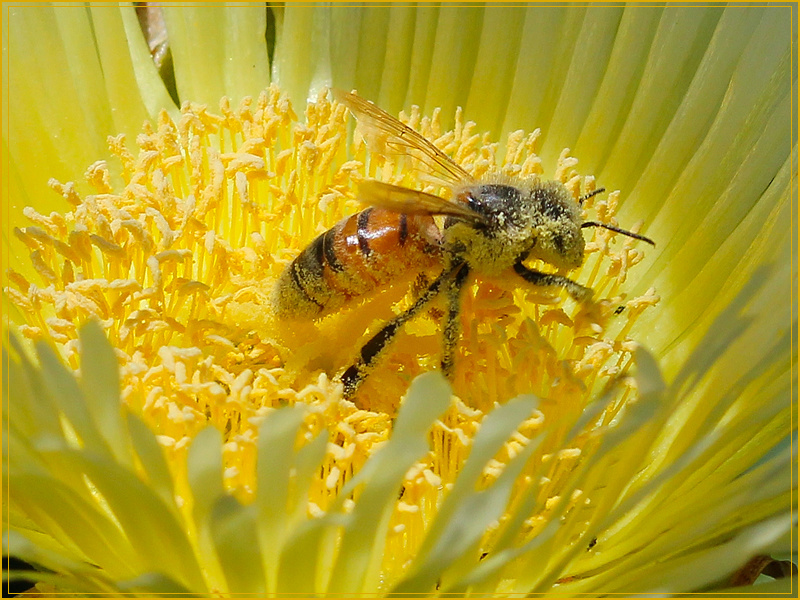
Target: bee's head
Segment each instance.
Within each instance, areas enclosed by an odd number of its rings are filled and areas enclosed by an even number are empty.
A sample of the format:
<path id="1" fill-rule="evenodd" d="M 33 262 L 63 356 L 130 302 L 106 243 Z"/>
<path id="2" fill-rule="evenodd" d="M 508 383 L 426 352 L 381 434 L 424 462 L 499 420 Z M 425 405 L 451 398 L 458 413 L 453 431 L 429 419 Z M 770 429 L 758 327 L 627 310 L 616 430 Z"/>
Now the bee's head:
<path id="1" fill-rule="evenodd" d="M 556 181 L 544 181 L 536 184 L 531 190 L 531 208 L 534 226 L 535 244 L 530 254 L 531 257 L 540 259 L 559 268 L 571 269 L 579 267 L 583 263 L 585 243 L 581 230 L 582 219 L 579 205 L 574 200 L 564 185 Z"/>
<path id="2" fill-rule="evenodd" d="M 453 217 L 446 222 L 446 247 L 466 258 L 473 268 L 484 273 L 495 273 L 511 266 L 523 255 L 542 260 L 558 268 L 571 269 L 582 265 L 584 252 L 584 240 L 580 230 L 582 221 L 579 207 L 562 183 L 552 182 L 536 182 L 533 186 L 520 187 L 501 182 L 482 184 L 465 188 L 459 195 L 481 219 L 478 223 L 469 223 Z"/>

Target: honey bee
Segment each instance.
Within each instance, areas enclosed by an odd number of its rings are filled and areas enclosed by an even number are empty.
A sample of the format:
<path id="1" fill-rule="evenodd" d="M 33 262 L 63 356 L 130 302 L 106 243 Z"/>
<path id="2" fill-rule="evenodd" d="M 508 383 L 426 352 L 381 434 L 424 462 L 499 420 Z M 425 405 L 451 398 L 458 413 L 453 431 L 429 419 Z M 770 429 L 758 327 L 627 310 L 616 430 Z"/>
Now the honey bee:
<path id="1" fill-rule="evenodd" d="M 576 202 L 565 186 L 559 181 L 527 181 L 502 177 L 478 181 L 426 138 L 365 99 L 353 94 L 334 90 L 334 97 L 355 116 L 371 150 L 385 155 L 412 156 L 420 162 L 428 180 L 450 191 L 450 199 L 374 180 L 361 182 L 357 197 L 370 207 L 345 219 L 312 241 L 282 273 L 273 292 L 273 307 L 278 318 L 313 319 L 328 315 L 351 301 L 392 285 L 403 273 L 436 267 L 439 273 L 406 310 L 388 321 L 361 349 L 357 360 L 341 374 L 345 398 L 352 397 L 402 326 L 443 294 L 446 300 L 441 367 L 445 376 L 452 376 L 459 331 L 460 296 L 473 275 L 500 276 L 512 272 L 531 285 L 561 287 L 578 302 L 590 301 L 593 291 L 564 276 L 538 271 L 522 264 L 528 259 L 539 259 L 558 269 L 571 270 L 583 264 L 585 243 L 580 229 L 599 226 L 654 245 L 649 238 L 611 225 L 582 219 L 580 203 L 603 189 L 591 193 Z M 442 228 L 433 217 L 444 217 Z"/>

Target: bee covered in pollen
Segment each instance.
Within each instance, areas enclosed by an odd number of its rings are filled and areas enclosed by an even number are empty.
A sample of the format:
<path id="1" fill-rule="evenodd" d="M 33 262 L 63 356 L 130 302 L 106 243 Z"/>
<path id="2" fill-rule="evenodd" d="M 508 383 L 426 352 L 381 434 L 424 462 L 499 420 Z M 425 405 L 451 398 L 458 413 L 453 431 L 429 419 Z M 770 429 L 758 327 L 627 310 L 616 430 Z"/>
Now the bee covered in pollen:
<path id="1" fill-rule="evenodd" d="M 478 181 L 426 138 L 368 101 L 352 93 L 335 91 L 333 96 L 355 116 L 371 151 L 387 155 L 410 156 L 418 160 L 426 172 L 426 179 L 450 191 L 450 199 L 370 179 L 359 184 L 358 199 L 371 207 L 347 218 L 313 240 L 282 273 L 273 292 L 273 305 L 277 318 L 314 319 L 330 314 L 349 302 L 391 285 L 405 272 L 435 267 L 439 273 L 404 311 L 390 320 L 362 346 L 357 359 L 341 376 L 345 398 L 352 397 L 402 326 L 442 295 L 446 298 L 441 365 L 445 376 L 452 376 L 459 331 L 460 294 L 475 274 L 500 277 L 513 272 L 530 285 L 562 287 L 578 302 L 590 301 L 593 291 L 562 275 L 538 271 L 522 264 L 529 259 L 538 259 L 558 269 L 570 270 L 583 265 L 585 244 L 581 228 L 602 227 L 655 245 L 648 237 L 606 224 L 582 219 L 580 206 L 561 182 L 502 178 Z M 444 217 L 441 228 L 433 217 Z M 580 199 L 602 192 L 602 188 Z"/>

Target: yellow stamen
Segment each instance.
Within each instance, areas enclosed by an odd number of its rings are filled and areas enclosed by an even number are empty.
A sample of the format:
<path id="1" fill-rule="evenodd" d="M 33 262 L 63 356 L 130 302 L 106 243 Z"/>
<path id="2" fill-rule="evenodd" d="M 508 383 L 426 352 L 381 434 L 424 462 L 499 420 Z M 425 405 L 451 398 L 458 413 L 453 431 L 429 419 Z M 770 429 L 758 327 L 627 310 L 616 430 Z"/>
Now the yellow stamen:
<path id="1" fill-rule="evenodd" d="M 441 312 L 435 307 L 410 324 L 363 386 L 360 408 L 343 399 L 335 375 L 352 362 L 363 340 L 411 299 L 400 286 L 316 323 L 276 323 L 267 305 L 270 291 L 281 271 L 314 237 L 361 207 L 352 199 L 358 181 L 375 175 L 394 183 L 420 186 L 415 170 L 369 155 L 358 137 L 348 155 L 345 109 L 320 96 L 300 124 L 286 99 L 273 86 L 254 102 L 248 99 L 235 108 L 224 98 L 217 116 L 202 106 L 184 104 L 178 124 L 162 113 L 155 128 L 147 125 L 137 138 L 138 154 L 130 154 L 121 135 L 108 142 L 122 166 L 121 182 L 114 181 L 105 163 L 92 164 L 85 177 L 97 193 L 80 198 L 72 183 L 50 183 L 75 208 L 65 215 L 24 212 L 34 225 L 15 232 L 29 246 L 38 284 L 10 272 L 7 296 L 29 320 L 19 330 L 25 337 L 54 339 L 71 365 L 77 367 L 76 322 L 99 318 L 118 354 L 124 402 L 151 425 L 176 471 L 181 468 L 189 441 L 209 423 L 224 433 L 225 484 L 245 502 L 254 494 L 257 426 L 271 410 L 300 401 L 312 407 L 305 424 L 308 438 L 325 428 L 331 433 L 320 479 L 311 485 L 310 503 L 321 512 L 391 433 L 392 419 L 411 378 L 438 365 Z M 535 393 L 541 404 L 483 473 L 483 486 L 499 476 L 505 465 L 547 427 L 549 433 L 517 488 L 517 494 L 536 493 L 540 512 L 529 518 L 522 538 L 541 531 L 582 451 L 579 447 L 552 454 L 566 437 L 558 424 L 582 411 L 591 400 L 621 381 L 619 397 L 602 416 L 607 424 L 635 391 L 626 377 L 636 345 L 627 336 L 641 312 L 659 301 L 652 289 L 642 298 L 626 299 L 624 286 L 642 255 L 634 240 L 619 241 L 611 231 L 593 229 L 584 266 L 569 277 L 595 289 L 596 304 L 579 305 L 558 290 L 521 288 L 516 281 L 480 279 L 465 293 L 452 404 L 431 433 L 432 453 L 409 472 L 393 519 L 385 570 L 400 569 L 419 546 L 431 515 L 456 476 L 485 414 L 495 405 L 523 393 Z M 503 148 L 480 135 L 457 112 L 453 131 L 442 132 L 438 112 L 428 120 L 415 109 L 405 119 L 478 177 L 500 170 L 507 177 L 540 177 L 544 170 L 535 150 L 539 133 L 512 132 Z M 578 175 L 575 160 L 564 150 L 554 172 L 576 198 L 595 188 L 594 178 Z M 584 205 L 586 219 L 613 223 L 619 194 L 589 198 Z"/>

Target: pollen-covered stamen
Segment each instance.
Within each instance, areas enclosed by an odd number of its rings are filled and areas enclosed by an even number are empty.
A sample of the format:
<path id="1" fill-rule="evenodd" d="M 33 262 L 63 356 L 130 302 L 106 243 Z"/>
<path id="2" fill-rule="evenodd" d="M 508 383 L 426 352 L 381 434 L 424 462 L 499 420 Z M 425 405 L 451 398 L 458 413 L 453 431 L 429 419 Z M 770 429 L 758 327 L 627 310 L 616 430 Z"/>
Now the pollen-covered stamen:
<path id="1" fill-rule="evenodd" d="M 344 112 L 323 99 L 309 110 L 306 123 L 300 126 L 287 101 L 273 87 L 255 102 L 247 100 L 234 110 L 226 99 L 221 102 L 223 117 L 187 103 L 177 124 L 163 114 L 137 138 L 138 152 L 130 152 L 123 136 L 108 139 L 110 148 L 122 165 L 122 183 L 114 182 L 105 163 L 93 164 L 86 177 L 97 193 L 81 198 L 73 185 L 51 181 L 51 187 L 76 208 L 66 215 L 42 215 L 30 208 L 24 211 L 33 224 L 16 233 L 29 248 L 38 286 L 20 273 L 10 273 L 7 295 L 30 316 L 20 332 L 31 337 L 47 336 L 61 343 L 69 361 L 76 360 L 76 329 L 64 325 L 92 317 L 100 319 L 118 352 L 122 367 L 124 399 L 157 429 L 166 448 L 179 448 L 210 420 L 232 441 L 226 454 L 234 467 L 228 485 L 246 495 L 252 489 L 253 469 L 241 468 L 251 453 L 255 427 L 263 411 L 281 405 L 299 394 L 290 388 L 297 375 L 282 368 L 280 349 L 266 340 L 267 335 L 252 330 L 265 317 L 264 303 L 275 277 L 286 262 L 286 250 L 297 251 L 302 235 L 320 224 L 319 208 L 331 224 L 342 214 L 346 189 L 352 189 L 357 164 L 343 162 Z M 315 401 L 330 403 L 338 387 L 328 384 Z M 354 468 L 341 466 L 342 478 Z M 298 211 L 298 206 L 307 202 L 311 208 Z M 305 383 L 318 382 L 304 375 Z"/>
<path id="2" fill-rule="evenodd" d="M 105 163 L 95 163 L 85 176 L 97 193 L 82 198 L 71 183 L 50 185 L 73 207 L 70 213 L 45 215 L 27 209 L 31 225 L 15 232 L 31 252 L 31 273 L 9 273 L 7 296 L 26 316 L 23 335 L 56 340 L 73 367 L 79 368 L 75 324 L 89 317 L 100 319 L 120 361 L 124 401 L 152 426 L 174 469 L 181 465 L 191 439 L 209 423 L 224 433 L 225 484 L 243 500 L 251 499 L 255 485 L 255 450 L 258 424 L 275 408 L 300 402 L 311 405 L 299 445 L 326 429 L 329 441 L 319 478 L 309 489 L 309 512 L 320 514 L 391 432 L 393 417 L 412 376 L 438 366 L 447 305 L 434 301 L 411 320 L 382 354 L 360 393 L 361 410 L 341 399 L 342 383 L 335 377 L 349 366 L 368 337 L 419 297 L 442 272 L 427 267 L 318 322 L 289 323 L 274 319 L 266 305 L 275 281 L 304 248 L 346 216 L 363 208 L 354 200 L 359 181 L 377 175 L 394 184 L 443 193 L 423 179 L 413 157 L 402 165 L 369 156 L 357 145 L 348 160 L 344 109 L 321 97 L 307 109 L 302 125 L 276 87 L 235 107 L 223 99 L 219 114 L 187 103 L 177 124 L 164 114 L 137 137 L 135 152 L 119 136 L 108 142 L 121 167 L 122 181 L 115 181 Z M 619 243 L 613 230 L 618 194 L 596 196 L 594 181 L 575 172 L 576 161 L 564 153 L 554 173 L 577 201 L 583 196 L 583 219 L 603 224 L 587 242 L 583 268 L 569 273 L 554 273 L 550 266 L 529 261 L 525 267 L 572 280 L 595 291 L 595 303 L 576 303 L 558 288 L 526 284 L 518 278 L 479 279 L 463 293 L 453 364 L 456 399 L 430 432 L 432 452 L 408 472 L 392 518 L 385 571 L 402 570 L 417 551 L 432 515 L 459 473 L 477 430 L 492 408 L 523 392 L 539 396 L 540 407 L 486 466 L 477 485 L 490 486 L 545 427 L 571 421 L 601 389 L 620 388 L 601 420 L 607 423 L 636 392 L 626 377 L 636 345 L 628 337 L 632 323 L 659 299 L 653 291 L 641 298 L 627 298 L 623 287 L 643 255 L 630 238 Z M 543 178 L 544 170 L 535 149 L 540 132 L 510 134 L 506 149 L 489 141 L 458 113 L 454 130 L 444 133 L 437 115 L 428 120 L 412 109 L 412 125 L 477 178 L 486 177 L 489 184 L 506 185 L 509 177 Z M 512 503 L 530 494 L 535 501 L 517 533 L 524 538 L 542 530 L 560 507 L 576 508 L 587 499 L 568 482 L 586 450 L 584 438 L 566 440 L 562 432 L 547 437 L 524 471 Z M 336 272 L 327 235 L 313 251 Z M 415 227 L 410 219 L 396 237 L 413 247 Z M 503 518 L 484 540 L 488 550 L 506 526 Z"/>

